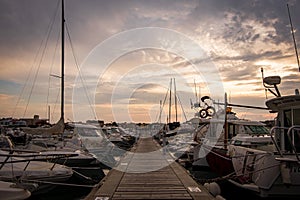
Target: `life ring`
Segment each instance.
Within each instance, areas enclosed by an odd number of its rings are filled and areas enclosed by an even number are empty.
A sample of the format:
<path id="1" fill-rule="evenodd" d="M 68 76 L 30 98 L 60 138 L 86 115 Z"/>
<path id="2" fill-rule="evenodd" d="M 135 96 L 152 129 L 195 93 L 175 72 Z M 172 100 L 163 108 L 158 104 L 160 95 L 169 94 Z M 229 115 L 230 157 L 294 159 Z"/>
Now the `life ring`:
<path id="1" fill-rule="evenodd" d="M 208 117 L 209 116 L 214 116 L 214 115 L 216 112 L 214 107 L 210 106 L 209 105 L 206 109 Z"/>
<path id="2" fill-rule="evenodd" d="M 200 117 L 202 118 L 206 118 L 208 115 L 208 113 L 206 109 L 201 109 L 199 112 Z"/>

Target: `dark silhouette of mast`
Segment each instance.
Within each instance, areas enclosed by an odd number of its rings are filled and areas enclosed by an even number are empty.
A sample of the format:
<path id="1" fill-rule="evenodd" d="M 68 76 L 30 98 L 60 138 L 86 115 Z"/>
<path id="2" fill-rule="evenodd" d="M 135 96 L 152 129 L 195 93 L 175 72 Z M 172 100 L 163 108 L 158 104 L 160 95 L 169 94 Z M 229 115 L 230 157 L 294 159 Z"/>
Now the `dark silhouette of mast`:
<path id="1" fill-rule="evenodd" d="M 296 42 L 294 34 L 294 30 L 291 17 L 288 3 L 287 6 L 287 7 L 289 19 L 291 27 L 291 31 L 293 39 L 294 45 L 296 56 L 298 67 L 298 68 L 300 72 L 300 67 L 298 54 Z"/>
<path id="2" fill-rule="evenodd" d="M 169 117 L 168 122 L 171 123 L 171 115 L 172 111 L 171 113 L 171 108 L 172 104 L 171 106 L 172 102 L 172 79 L 171 77 L 170 84 L 170 92 L 169 96 L 170 94 L 169 99 Z"/>
<path id="3" fill-rule="evenodd" d="M 64 25 L 65 21 L 64 14 L 64 0 L 62 0 L 62 13 L 61 30 L 62 28 L 61 35 L 61 66 L 61 119 L 64 119 Z"/>
<path id="4" fill-rule="evenodd" d="M 174 91 L 175 105 L 175 117 L 176 121 L 175 122 L 179 121 L 178 120 L 178 119 L 177 115 L 178 117 L 177 112 L 177 100 L 176 87 L 175 78 L 173 79 L 174 81 Z"/>

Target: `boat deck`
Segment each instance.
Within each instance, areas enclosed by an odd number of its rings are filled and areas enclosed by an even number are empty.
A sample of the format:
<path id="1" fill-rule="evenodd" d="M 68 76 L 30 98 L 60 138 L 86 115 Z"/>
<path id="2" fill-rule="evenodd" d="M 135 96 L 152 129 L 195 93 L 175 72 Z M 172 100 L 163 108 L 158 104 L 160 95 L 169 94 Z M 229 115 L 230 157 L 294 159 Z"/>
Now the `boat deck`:
<path id="1" fill-rule="evenodd" d="M 200 199 L 207 200 L 213 198 L 203 186 L 196 183 L 189 175 L 186 170 L 177 163 L 166 153 L 164 153 L 160 146 L 151 138 L 141 138 L 133 149 L 121 161 L 118 167 L 111 170 L 105 178 L 99 185 L 99 187 L 94 189 L 86 198 L 86 200 L 106 200 L 111 199 L 116 200 L 127 199 L 125 200 L 134 199 Z"/>

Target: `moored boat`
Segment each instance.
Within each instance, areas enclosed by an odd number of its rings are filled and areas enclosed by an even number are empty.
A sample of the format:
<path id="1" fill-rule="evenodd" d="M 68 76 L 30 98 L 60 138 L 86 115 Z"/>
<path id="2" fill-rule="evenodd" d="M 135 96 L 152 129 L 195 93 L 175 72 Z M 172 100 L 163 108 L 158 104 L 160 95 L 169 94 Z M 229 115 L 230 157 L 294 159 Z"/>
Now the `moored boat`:
<path id="1" fill-rule="evenodd" d="M 300 161 L 299 157 L 300 149 L 300 96 L 297 88 L 294 95 L 281 96 L 281 95 L 276 85 L 280 83 L 280 77 L 264 77 L 264 84 L 273 86 L 276 90 L 276 97 L 266 101 L 266 106 L 273 112 L 277 113 L 276 122 L 275 126 L 270 131 L 270 136 L 274 144 L 275 148 L 258 150 L 257 149 L 240 146 L 230 145 L 229 147 L 232 157 L 233 164 L 236 174 L 236 178 L 229 180 L 238 186 L 249 190 L 262 197 L 271 196 L 300 196 Z"/>
<path id="2" fill-rule="evenodd" d="M 73 173 L 72 169 L 65 166 L 54 163 L 44 162 L 38 160 L 44 160 L 49 159 L 45 157 L 43 158 L 41 154 L 17 154 L 12 151 L 6 151 L 0 150 L 0 181 L 11 181 L 23 183 L 28 183 L 33 185 L 30 189 L 30 192 L 35 193 L 42 193 L 48 191 L 52 189 L 56 186 L 56 183 L 64 183 L 69 180 Z M 45 155 L 48 157 L 51 155 Z M 56 154 L 51 156 L 57 156 Z"/>
<path id="3" fill-rule="evenodd" d="M 232 156 L 228 150 L 228 145 L 232 144 L 240 146 L 255 147 L 255 148 L 263 146 L 272 142 L 271 138 L 267 135 L 268 131 L 264 124 L 260 122 L 247 120 L 238 118 L 235 113 L 230 110 L 232 109 L 227 109 L 225 124 L 223 120 L 217 120 L 213 119 L 204 121 L 197 134 L 194 139 L 199 142 L 199 144 L 194 154 L 195 159 L 205 158 L 211 170 L 222 176 L 228 175 L 234 173 L 234 168 L 232 162 Z M 219 137 L 215 137 L 217 132 L 221 132 Z"/>

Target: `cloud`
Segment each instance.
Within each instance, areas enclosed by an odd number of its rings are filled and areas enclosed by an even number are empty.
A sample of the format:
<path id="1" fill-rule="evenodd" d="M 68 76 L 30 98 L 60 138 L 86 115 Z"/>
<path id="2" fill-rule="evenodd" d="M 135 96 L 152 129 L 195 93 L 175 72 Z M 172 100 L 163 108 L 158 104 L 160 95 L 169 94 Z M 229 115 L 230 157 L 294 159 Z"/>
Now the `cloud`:
<path id="1" fill-rule="evenodd" d="M 0 92 L 0 98 L 1 102 L 4 102 L 12 99 L 14 97 L 11 95 L 5 94 L 1 94 Z"/>
<path id="2" fill-rule="evenodd" d="M 5 93 L 11 95 L 17 93 L 19 93 L 21 88 L 21 85 L 17 83 L 5 80 L 1 80 L 0 78 L 0 85 L 1 85 L 0 89 L 0 93 L 4 94 Z"/>
<path id="3" fill-rule="evenodd" d="M 206 82 L 212 81 L 213 74 L 219 73 L 227 89 L 239 95 L 239 99 L 246 102 L 244 95 L 245 88 L 255 94 L 259 93 L 261 87 L 260 78 L 260 67 L 268 68 L 268 75 L 281 74 L 283 80 L 280 87 L 284 92 L 292 93 L 294 88 L 299 82 L 298 70 L 295 66 L 294 52 L 286 6 L 286 1 L 274 0 L 257 1 L 213 0 L 182 1 L 166 0 L 158 1 L 136 0 L 127 1 L 123 0 L 113 1 L 74 0 L 65 2 L 66 21 L 79 66 L 93 48 L 113 35 L 133 28 L 152 27 L 168 28 L 180 32 L 196 42 L 207 52 L 207 56 L 199 55 L 193 60 L 188 60 L 172 53 L 160 50 L 146 49 L 124 55 L 109 66 L 102 77 L 93 70 L 82 71 L 85 87 L 88 93 L 93 96 L 92 86 L 97 83 L 96 102 L 102 105 L 109 105 L 113 96 L 121 105 L 128 100 L 128 91 L 132 96 L 132 102 L 149 104 L 157 101 L 164 92 L 158 93 L 157 88 L 168 88 L 170 77 L 175 77 L 178 82 L 178 88 L 183 94 L 184 102 L 189 105 L 189 98 L 193 97 L 193 78 L 203 86 L 202 93 L 208 93 L 208 87 Z M 32 65 L 34 66 L 30 75 L 31 83 L 37 68 L 40 58 L 33 62 L 42 41 L 46 41 L 47 29 L 61 1 L 37 0 L 18 1 L 0 0 L 0 57 L 1 61 L 0 65 L 1 93 L 16 96 L 26 81 L 27 76 Z M 60 74 L 59 32 L 60 28 L 60 10 L 58 9 L 43 60 L 34 91 L 38 93 L 33 98 L 36 103 L 45 100 L 47 91 L 50 68 L 53 62 L 53 74 Z M 66 36 L 66 104 L 72 103 L 72 88 L 77 71 L 69 41 Z M 294 24 L 296 41 L 300 41 L 299 29 L 300 25 L 296 20 L 300 18 L 299 1 L 289 0 L 290 9 Z M 51 79 L 51 102 L 55 102 L 60 85 L 59 80 Z M 211 60 L 219 71 L 213 71 L 208 64 Z M 195 71 L 191 63 L 199 65 L 201 74 Z M 29 95 L 29 84 L 24 94 Z M 118 49 L 118 43 L 110 47 Z M 56 55 L 52 56 L 58 43 Z M 177 45 L 176 41 L 166 46 Z M 116 88 L 120 89 L 116 93 L 112 94 Z M 110 114 L 102 113 L 106 118 Z M 96 69 L 105 66 L 95 66 Z M 77 88 L 83 88 L 81 83 Z M 102 108 L 105 112 L 109 110 Z"/>

